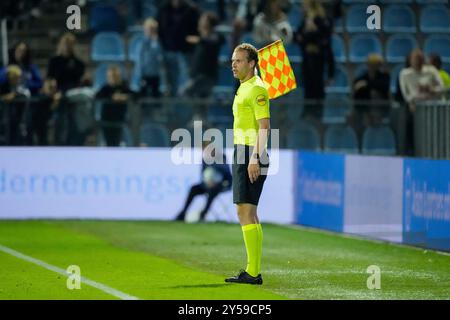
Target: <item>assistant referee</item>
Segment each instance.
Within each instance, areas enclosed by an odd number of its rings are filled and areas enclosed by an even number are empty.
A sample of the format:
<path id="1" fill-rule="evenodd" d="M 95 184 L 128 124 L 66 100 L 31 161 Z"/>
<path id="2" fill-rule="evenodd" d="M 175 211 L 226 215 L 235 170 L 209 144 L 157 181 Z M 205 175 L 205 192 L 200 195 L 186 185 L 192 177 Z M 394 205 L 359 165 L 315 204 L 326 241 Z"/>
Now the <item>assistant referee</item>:
<path id="1" fill-rule="evenodd" d="M 240 81 L 240 85 L 235 96 L 233 106 L 234 126 L 234 153 L 232 169 L 233 202 L 237 205 L 237 211 L 243 234 L 247 255 L 247 265 L 245 270 L 241 270 L 237 276 L 224 279 L 228 282 L 254 284 L 262 284 L 263 280 L 260 273 L 261 265 L 263 232 L 257 213 L 257 207 L 266 177 L 269 164 L 269 160 L 266 148 L 270 126 L 269 95 L 263 82 L 257 75 L 258 52 L 254 46 L 244 43 L 236 47 L 232 56 L 232 66 L 233 76 Z"/>

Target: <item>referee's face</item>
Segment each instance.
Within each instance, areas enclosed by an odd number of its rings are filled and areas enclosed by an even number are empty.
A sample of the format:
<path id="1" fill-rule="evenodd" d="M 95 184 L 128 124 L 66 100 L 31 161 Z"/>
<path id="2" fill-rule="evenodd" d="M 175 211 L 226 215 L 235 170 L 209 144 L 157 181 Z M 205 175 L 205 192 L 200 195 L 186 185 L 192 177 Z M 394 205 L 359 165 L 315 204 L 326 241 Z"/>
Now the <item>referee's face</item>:
<path id="1" fill-rule="evenodd" d="M 250 73 L 253 73 L 254 67 L 254 62 L 249 62 L 248 59 L 248 54 L 246 51 L 242 50 L 236 50 L 233 52 L 232 59 L 232 68 L 233 76 L 237 79 L 242 81 L 243 80 L 247 78 Z"/>

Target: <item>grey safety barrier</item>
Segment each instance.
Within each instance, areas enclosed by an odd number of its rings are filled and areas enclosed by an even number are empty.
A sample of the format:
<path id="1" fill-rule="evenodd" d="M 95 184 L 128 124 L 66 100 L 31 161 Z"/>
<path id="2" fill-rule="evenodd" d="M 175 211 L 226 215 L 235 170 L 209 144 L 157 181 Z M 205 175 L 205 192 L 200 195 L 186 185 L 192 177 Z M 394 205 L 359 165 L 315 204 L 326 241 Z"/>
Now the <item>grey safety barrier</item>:
<path id="1" fill-rule="evenodd" d="M 437 159 L 450 159 L 450 101 L 428 101 L 417 104 L 417 107 L 414 118 L 414 132 L 415 152 L 416 156 Z"/>

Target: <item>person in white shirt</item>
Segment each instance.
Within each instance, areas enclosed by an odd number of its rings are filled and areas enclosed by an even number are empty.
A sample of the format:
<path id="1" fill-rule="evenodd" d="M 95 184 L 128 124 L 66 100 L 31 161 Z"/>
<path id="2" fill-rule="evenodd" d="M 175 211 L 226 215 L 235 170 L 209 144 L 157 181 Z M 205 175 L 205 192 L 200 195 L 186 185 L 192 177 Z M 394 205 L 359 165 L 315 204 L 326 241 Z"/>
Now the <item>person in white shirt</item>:
<path id="1" fill-rule="evenodd" d="M 253 37 L 257 45 L 261 47 L 269 44 L 277 40 L 282 39 L 285 45 L 289 44 L 292 40 L 293 36 L 293 31 L 286 15 L 282 10 L 280 2 L 277 0 L 267 0 L 263 11 L 255 16 L 253 24 Z"/>
<path id="2" fill-rule="evenodd" d="M 425 65 L 425 57 L 421 49 L 414 49 L 410 56 L 410 67 L 403 69 L 400 73 L 399 79 L 401 91 L 407 105 L 405 109 L 406 113 L 405 118 L 404 128 L 406 136 L 404 141 L 405 145 L 406 154 L 413 157 L 415 153 L 414 138 L 414 114 L 416 110 L 416 106 L 418 102 L 430 100 L 438 100 L 443 97 L 444 87 L 438 71 L 433 65 Z"/>
<path id="3" fill-rule="evenodd" d="M 405 99 L 409 106 L 410 112 L 415 112 L 417 102 L 429 100 L 438 100 L 442 98 L 444 87 L 442 80 L 437 69 L 431 65 L 425 65 L 425 58 L 423 52 L 419 49 L 415 49 L 411 55 L 411 66 L 402 70 L 400 74 L 400 88 Z"/>

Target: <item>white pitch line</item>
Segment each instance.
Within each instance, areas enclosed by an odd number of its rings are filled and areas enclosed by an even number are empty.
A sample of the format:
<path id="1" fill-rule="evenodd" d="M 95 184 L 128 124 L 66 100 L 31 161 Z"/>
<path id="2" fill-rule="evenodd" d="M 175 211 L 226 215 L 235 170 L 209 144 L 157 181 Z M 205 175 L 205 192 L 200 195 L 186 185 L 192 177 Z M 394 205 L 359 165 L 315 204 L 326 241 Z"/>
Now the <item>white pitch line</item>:
<path id="1" fill-rule="evenodd" d="M 10 248 L 4 246 L 0 244 L 0 250 L 13 256 L 20 259 L 27 261 L 59 274 L 65 276 L 70 275 L 64 269 L 51 265 L 41 260 L 28 256 Z M 113 296 L 123 300 L 139 300 L 139 298 L 132 296 L 120 291 L 102 284 L 81 276 L 81 282 L 93 287 Z"/>

